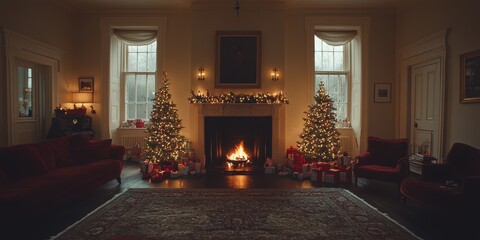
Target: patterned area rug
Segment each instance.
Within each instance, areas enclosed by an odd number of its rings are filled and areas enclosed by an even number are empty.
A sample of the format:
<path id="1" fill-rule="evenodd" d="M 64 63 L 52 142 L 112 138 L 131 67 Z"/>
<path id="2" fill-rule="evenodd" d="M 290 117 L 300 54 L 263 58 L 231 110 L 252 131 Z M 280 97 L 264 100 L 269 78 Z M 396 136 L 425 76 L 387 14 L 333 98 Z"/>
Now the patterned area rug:
<path id="1" fill-rule="evenodd" d="M 223 189 L 131 189 L 115 198 L 59 235 L 55 239 L 173 239 L 368 239 L 418 239 L 414 235 L 346 190 L 334 188 L 319 188 L 315 189 L 249 189 L 245 190 Z"/>

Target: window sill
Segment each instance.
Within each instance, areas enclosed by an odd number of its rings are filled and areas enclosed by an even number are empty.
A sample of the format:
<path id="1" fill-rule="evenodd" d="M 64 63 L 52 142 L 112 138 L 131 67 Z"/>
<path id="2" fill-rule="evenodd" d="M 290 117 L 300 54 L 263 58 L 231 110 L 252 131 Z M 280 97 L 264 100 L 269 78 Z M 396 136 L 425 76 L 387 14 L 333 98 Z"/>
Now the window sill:
<path id="1" fill-rule="evenodd" d="M 146 128 L 142 128 L 130 127 L 119 127 L 118 130 L 146 130 Z"/>

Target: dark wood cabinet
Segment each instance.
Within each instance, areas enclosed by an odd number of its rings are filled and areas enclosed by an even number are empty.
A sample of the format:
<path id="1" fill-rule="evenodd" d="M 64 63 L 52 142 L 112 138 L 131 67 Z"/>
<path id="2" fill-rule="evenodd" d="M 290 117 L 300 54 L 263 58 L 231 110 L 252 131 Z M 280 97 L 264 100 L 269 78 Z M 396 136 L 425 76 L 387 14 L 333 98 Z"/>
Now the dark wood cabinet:
<path id="1" fill-rule="evenodd" d="M 79 133 L 87 135 L 93 136 L 95 132 L 92 128 L 92 117 L 86 116 L 66 116 L 56 117 L 52 118 L 52 122 L 48 133 L 47 138 L 54 138 L 63 136 L 75 133 Z"/>

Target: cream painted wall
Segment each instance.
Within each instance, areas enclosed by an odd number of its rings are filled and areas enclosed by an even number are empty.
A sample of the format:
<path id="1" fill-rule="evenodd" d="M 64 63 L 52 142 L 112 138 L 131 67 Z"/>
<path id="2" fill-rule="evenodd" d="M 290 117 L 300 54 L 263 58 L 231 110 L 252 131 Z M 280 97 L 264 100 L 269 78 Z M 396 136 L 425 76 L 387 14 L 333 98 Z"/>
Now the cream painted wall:
<path id="1" fill-rule="evenodd" d="M 374 136 L 390 138 L 394 137 L 394 121 L 393 98 L 391 103 L 373 103 L 373 89 L 374 83 L 393 83 L 394 79 L 394 19 L 394 12 L 390 9 L 374 9 L 370 10 L 364 9 L 346 9 L 342 10 L 328 9 L 304 9 L 287 12 L 285 19 L 285 59 L 286 77 L 285 90 L 288 94 L 291 103 L 286 108 L 286 146 L 295 146 L 299 135 L 303 128 L 303 118 L 308 105 L 312 103 L 313 99 L 308 99 L 307 91 L 312 91 L 307 81 L 306 56 L 306 52 L 305 17 L 324 17 L 328 16 L 335 17 L 366 17 L 370 18 L 370 31 L 368 51 L 369 61 L 368 71 L 369 77 L 366 81 L 368 81 L 368 108 L 367 106 L 368 129 L 367 136 Z"/>
<path id="2" fill-rule="evenodd" d="M 369 17 L 371 21 L 369 54 L 370 60 L 368 87 L 369 92 L 373 92 L 373 82 L 393 82 L 394 70 L 394 12 L 390 9 L 375 8 L 371 9 L 348 9 L 292 8 L 279 4 L 244 5 L 238 17 L 232 12 L 230 3 L 201 6 L 192 3 L 191 8 L 137 9 L 107 10 L 103 9 L 75 12 L 51 6 L 45 6 L 52 11 L 58 11 L 63 18 L 56 20 L 62 22 L 71 17 L 74 22 L 61 29 L 73 26 L 70 30 L 53 30 L 49 27 L 38 26 L 46 32 L 45 36 L 37 34 L 31 36 L 41 41 L 50 42 L 76 57 L 67 67 L 72 70 L 64 77 L 68 83 L 61 92 L 76 91 L 77 76 L 95 76 L 95 99 L 100 100 L 100 92 L 106 81 L 101 79 L 100 48 L 100 17 L 119 16 L 165 17 L 167 21 L 167 31 L 165 64 L 171 84 L 171 93 L 185 127 L 183 134 L 191 138 L 196 138 L 195 119 L 191 119 L 193 108 L 187 101 L 191 90 L 207 89 L 221 93 L 229 90 L 214 90 L 215 49 L 215 31 L 220 30 L 243 31 L 257 30 L 262 32 L 262 91 L 275 92 L 284 89 L 291 103 L 285 106 L 285 146 L 295 145 L 303 126 L 304 112 L 311 101 L 307 96 L 311 86 L 307 86 L 306 71 L 306 61 L 305 16 L 346 16 Z M 369 136 L 394 137 L 393 104 L 373 104 L 373 97 L 368 97 Z M 94 127 L 99 134 L 101 128 L 100 121 L 104 117 L 98 101 L 95 105 L 98 114 L 94 116 Z M 196 69 L 200 66 L 205 66 L 208 78 L 204 81 L 196 80 Z M 274 66 L 280 69 L 280 82 L 270 81 L 270 71 Z M 16 25 L 14 16 L 6 21 L 15 29 L 28 33 L 28 26 Z M 258 92 L 259 90 L 246 89 L 240 91 L 247 93 Z M 96 136 L 101 139 L 106 136 Z M 61 25 L 66 23 L 56 23 Z"/>
<path id="3" fill-rule="evenodd" d="M 64 51 L 60 65 L 60 71 L 58 74 L 57 99 L 53 101 L 57 104 L 71 100 L 68 91 L 70 85 L 69 80 L 73 73 L 72 67 L 73 39 L 73 26 L 72 19 L 69 13 L 60 7 L 51 3 L 50 1 L 26 0 L 22 1 L 10 0 L 2 0 L 0 3 L 0 29 L 4 28 L 23 35 L 30 38 L 37 40 L 50 46 Z M 5 58 L 4 51 L 0 51 L 2 54 L 0 64 L 0 87 L 3 92 L 6 88 Z M 0 146 L 4 146 L 7 144 L 6 123 L 6 117 L 3 113 L 0 119 Z M 6 94 L 2 93 L 0 100 L 0 112 L 6 113 Z M 53 108 L 51 113 L 47 113 L 47 118 L 53 115 Z"/>
<path id="4" fill-rule="evenodd" d="M 480 129 L 478 125 L 480 117 L 480 103 L 460 104 L 460 89 L 459 56 L 464 53 L 480 49 L 480 29 L 478 26 L 478 11 L 480 8 L 480 2 L 475 0 L 442 1 L 426 0 L 407 10 L 398 13 L 396 21 L 396 48 L 399 49 L 424 37 L 448 28 L 447 39 L 446 75 L 445 130 L 445 144 L 444 148 L 446 154 L 454 142 L 462 142 L 480 148 Z"/>

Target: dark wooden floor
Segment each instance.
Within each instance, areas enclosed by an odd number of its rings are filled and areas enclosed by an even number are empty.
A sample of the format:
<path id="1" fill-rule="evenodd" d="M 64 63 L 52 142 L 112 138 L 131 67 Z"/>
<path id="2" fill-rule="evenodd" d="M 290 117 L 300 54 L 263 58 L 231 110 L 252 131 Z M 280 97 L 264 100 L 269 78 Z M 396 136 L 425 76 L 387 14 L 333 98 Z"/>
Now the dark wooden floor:
<path id="1" fill-rule="evenodd" d="M 125 161 L 121 185 L 114 180 L 69 205 L 51 213 L 46 217 L 29 224 L 31 226 L 21 226 L 11 234 L 0 235 L 9 239 L 47 239 L 61 232 L 118 194 L 132 188 L 231 188 L 235 189 L 254 188 L 301 188 L 334 187 L 330 185 L 318 186 L 308 180 L 301 181 L 286 177 L 271 175 L 241 175 L 207 174 L 200 176 L 185 176 L 179 179 L 167 179 L 159 183 L 151 183 L 141 179 L 138 163 Z M 412 232 L 423 239 L 476 239 L 473 233 L 478 233 L 478 228 L 479 219 L 468 219 L 467 223 L 474 223 L 469 228 L 464 221 L 460 221 L 458 216 L 446 216 L 429 210 L 408 201 L 405 207 L 397 194 L 396 184 L 363 179 L 359 179 L 358 186 L 345 184 L 336 187 L 347 189 Z M 7 232 L 6 228 L 0 232 Z"/>

